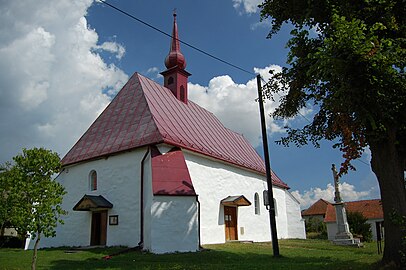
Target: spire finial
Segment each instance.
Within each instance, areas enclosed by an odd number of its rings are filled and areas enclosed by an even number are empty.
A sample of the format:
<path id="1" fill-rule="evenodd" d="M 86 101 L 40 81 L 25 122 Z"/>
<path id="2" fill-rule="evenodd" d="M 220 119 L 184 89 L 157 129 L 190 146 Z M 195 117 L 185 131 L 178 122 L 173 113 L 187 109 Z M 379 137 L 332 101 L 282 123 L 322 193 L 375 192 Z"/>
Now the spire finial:
<path id="1" fill-rule="evenodd" d="M 191 74 L 185 70 L 186 64 L 185 58 L 180 50 L 180 41 L 178 37 L 178 32 L 176 20 L 176 8 L 173 11 L 173 29 L 171 37 L 170 49 L 168 54 L 165 59 L 165 66 L 168 69 L 160 73 L 164 76 L 164 86 L 169 89 L 178 100 L 188 105 L 188 78 Z"/>
<path id="2" fill-rule="evenodd" d="M 186 62 L 184 57 L 180 50 L 180 42 L 179 42 L 177 26 L 176 19 L 177 14 L 176 13 L 176 9 L 174 9 L 173 14 L 174 18 L 173 25 L 173 29 L 172 33 L 170 51 L 168 55 L 165 60 L 165 65 L 168 69 L 177 66 L 182 69 L 185 69 L 186 65 Z"/>

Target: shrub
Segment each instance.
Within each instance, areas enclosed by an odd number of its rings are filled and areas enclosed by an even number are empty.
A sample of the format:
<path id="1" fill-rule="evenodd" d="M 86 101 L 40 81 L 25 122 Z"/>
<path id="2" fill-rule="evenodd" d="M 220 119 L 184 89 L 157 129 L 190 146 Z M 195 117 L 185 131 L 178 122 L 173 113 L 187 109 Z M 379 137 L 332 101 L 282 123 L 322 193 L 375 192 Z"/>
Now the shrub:
<path id="1" fill-rule="evenodd" d="M 358 212 L 347 212 L 347 219 L 350 229 L 351 233 L 355 235 L 361 236 L 362 240 L 367 242 L 371 242 L 372 240 L 372 236 L 371 225 L 367 223 L 367 218 L 364 217 L 362 213 Z"/>
<path id="2" fill-rule="evenodd" d="M 307 238 L 314 239 L 327 239 L 327 231 L 326 224 L 321 220 L 318 218 L 312 217 L 305 221 L 305 226 L 306 230 Z"/>

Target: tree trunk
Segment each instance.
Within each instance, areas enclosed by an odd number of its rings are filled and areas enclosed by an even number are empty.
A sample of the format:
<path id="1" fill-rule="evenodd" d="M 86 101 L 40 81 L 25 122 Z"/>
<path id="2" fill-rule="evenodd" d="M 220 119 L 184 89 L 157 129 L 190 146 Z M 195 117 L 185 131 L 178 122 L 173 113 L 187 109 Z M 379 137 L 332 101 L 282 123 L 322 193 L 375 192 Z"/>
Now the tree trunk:
<path id="1" fill-rule="evenodd" d="M 406 217 L 406 192 L 404 178 L 404 157 L 397 147 L 396 138 L 396 130 L 392 129 L 388 133 L 386 140 L 370 143 L 370 147 L 372 155 L 371 164 L 373 171 L 376 175 L 379 183 L 384 214 L 384 219 L 385 243 L 382 263 L 385 264 L 395 263 L 399 267 L 405 267 L 404 263 L 405 257 L 401 254 L 402 246 L 406 240 L 405 224 L 399 224 L 393 217 L 393 213 L 399 217 Z"/>
<path id="2" fill-rule="evenodd" d="M 5 225 L 6 223 L 5 222 L 1 224 L 0 237 L 3 237 L 5 232 Z"/>
<path id="3" fill-rule="evenodd" d="M 34 248 L 32 262 L 31 269 L 33 270 L 37 269 L 36 268 L 37 252 L 39 243 L 40 241 L 40 234 L 39 232 L 34 246 Z"/>

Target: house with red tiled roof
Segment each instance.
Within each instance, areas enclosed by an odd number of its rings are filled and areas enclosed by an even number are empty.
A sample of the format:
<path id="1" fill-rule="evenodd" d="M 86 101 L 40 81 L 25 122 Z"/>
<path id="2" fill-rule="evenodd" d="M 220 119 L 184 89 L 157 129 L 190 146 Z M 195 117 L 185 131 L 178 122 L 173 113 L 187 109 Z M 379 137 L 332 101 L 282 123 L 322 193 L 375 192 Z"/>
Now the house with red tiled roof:
<path id="1" fill-rule="evenodd" d="M 180 50 L 176 18 L 174 13 L 173 31 L 169 53 L 165 60 L 166 71 L 162 71 L 164 86 L 135 72 L 118 94 L 70 150 L 62 159 L 63 169 L 57 179 L 67 190 L 62 207 L 70 212 L 64 219 L 64 225 L 58 225 L 56 237 L 42 240 L 42 247 L 59 246 L 121 246 L 138 247 L 155 253 L 193 251 L 198 250 L 202 244 L 222 243 L 235 240 L 254 241 L 271 241 L 269 215 L 263 201 L 263 193 L 266 188 L 265 166 L 261 157 L 242 135 L 228 129 L 211 113 L 188 99 L 188 78 L 191 74 L 185 70 L 186 60 Z M 300 214 L 300 203 L 290 194 L 288 185 L 272 172 L 273 190 L 277 212 L 278 238 L 305 238 L 304 223 Z"/>
<path id="2" fill-rule="evenodd" d="M 317 219 L 321 221 L 325 221 L 324 220 L 328 205 L 330 205 L 330 203 L 329 202 L 322 199 L 320 199 L 312 205 L 307 209 L 303 210 L 301 214 L 303 218 L 307 221 L 311 218 L 313 218 Z"/>
<path id="3" fill-rule="evenodd" d="M 384 218 L 383 214 L 382 203 L 380 199 L 373 199 L 371 200 L 364 200 L 348 202 L 345 202 L 345 208 L 347 213 L 356 212 L 361 213 L 364 217 L 368 219 L 367 223 L 371 225 L 372 237 L 376 242 L 378 233 L 382 233 L 382 229 Z M 312 217 L 320 218 L 323 217 L 323 221 L 326 223 L 328 239 L 330 240 L 334 240 L 337 232 L 336 217 L 335 205 L 325 200 L 321 199 L 306 210 L 302 211 L 303 218 L 307 220 Z"/>

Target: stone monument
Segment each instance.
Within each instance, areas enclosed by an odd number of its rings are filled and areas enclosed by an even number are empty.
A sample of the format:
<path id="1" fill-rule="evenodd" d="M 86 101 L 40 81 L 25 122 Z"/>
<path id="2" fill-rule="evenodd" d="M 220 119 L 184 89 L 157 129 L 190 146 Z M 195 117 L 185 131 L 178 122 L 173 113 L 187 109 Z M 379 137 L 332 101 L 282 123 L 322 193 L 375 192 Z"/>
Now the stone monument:
<path id="1" fill-rule="evenodd" d="M 337 232 L 333 241 L 334 244 L 341 245 L 349 245 L 360 246 L 360 239 L 354 238 L 349 229 L 349 225 L 348 225 L 344 202 L 341 198 L 339 187 L 339 179 L 338 174 L 336 168 L 334 164 L 332 164 L 332 169 L 333 173 L 335 190 L 335 194 L 333 206 L 335 207 L 336 216 Z"/>

